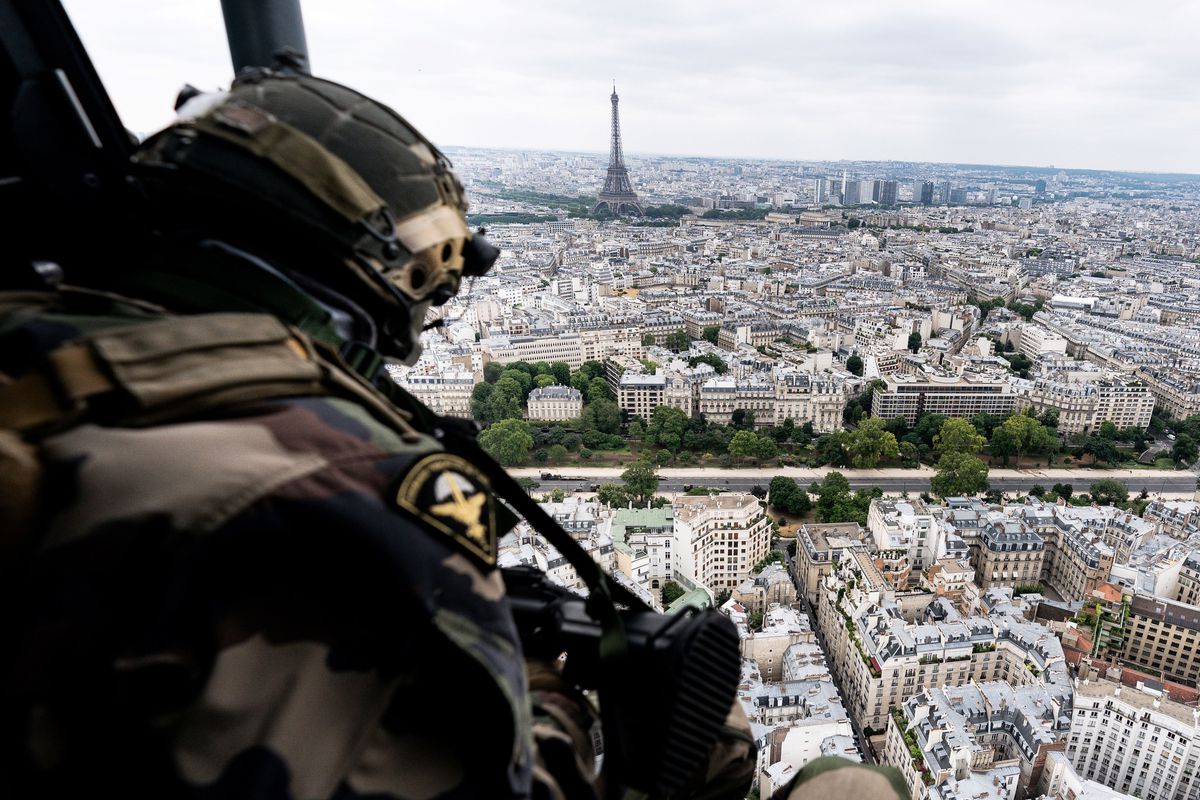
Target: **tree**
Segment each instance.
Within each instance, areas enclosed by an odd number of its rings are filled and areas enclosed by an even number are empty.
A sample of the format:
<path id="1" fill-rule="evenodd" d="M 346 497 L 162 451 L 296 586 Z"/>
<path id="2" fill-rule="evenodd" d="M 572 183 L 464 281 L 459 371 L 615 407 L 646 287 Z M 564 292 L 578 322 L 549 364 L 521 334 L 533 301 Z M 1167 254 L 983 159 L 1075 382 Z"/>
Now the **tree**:
<path id="1" fill-rule="evenodd" d="M 655 465 L 645 460 L 639 460 L 628 466 L 622 473 L 621 477 L 625 487 L 631 498 L 638 507 L 646 507 L 657 490 L 659 483 Z"/>
<path id="2" fill-rule="evenodd" d="M 548 448 L 548 456 L 551 461 L 558 463 L 565 459 L 568 454 L 567 448 L 561 444 L 555 444 Z"/>
<path id="3" fill-rule="evenodd" d="M 863 376 L 863 361 L 856 353 L 847 358 L 846 363 L 846 369 L 851 373 L 857 376 Z"/>
<path id="4" fill-rule="evenodd" d="M 587 392 L 585 394 L 588 402 L 591 403 L 601 399 L 611 399 L 609 383 L 602 377 L 595 377 L 589 380 Z"/>
<path id="5" fill-rule="evenodd" d="M 678 331 L 668 334 L 665 338 L 665 346 L 675 352 L 685 351 L 689 349 L 691 345 L 691 341 L 686 332 L 682 331 Z"/>
<path id="6" fill-rule="evenodd" d="M 619 432 L 621 423 L 621 414 L 620 409 L 615 402 L 606 398 L 598 398 L 590 403 L 584 410 L 579 425 L 585 430 L 595 430 L 607 434 L 614 434 Z"/>
<path id="7" fill-rule="evenodd" d="M 827 473 L 822 481 L 814 483 L 809 491 L 817 497 L 815 505 L 818 520 L 824 522 L 828 520 L 836 504 L 842 496 L 848 496 L 850 492 L 849 482 L 843 474 L 835 471 Z"/>
<path id="8" fill-rule="evenodd" d="M 1200 448 L 1192 437 L 1185 433 L 1180 433 L 1173 445 L 1172 450 L 1172 457 L 1176 464 L 1183 466 L 1188 466 L 1195 462 L 1200 455 Z"/>
<path id="9" fill-rule="evenodd" d="M 512 369 L 511 367 L 502 373 L 497 383 L 498 385 L 509 378 L 515 381 L 520 387 L 521 392 L 520 401 L 524 401 L 527 394 L 533 387 L 533 378 L 529 373 L 523 370 Z"/>
<path id="10" fill-rule="evenodd" d="M 1092 483 L 1090 492 L 1094 501 L 1101 505 L 1116 505 L 1125 503 L 1128 499 L 1128 488 L 1123 482 L 1113 479 L 1102 479 Z"/>
<path id="11" fill-rule="evenodd" d="M 597 500 L 601 503 L 611 508 L 625 507 L 629 504 L 630 498 L 628 491 L 622 486 L 615 483 L 609 482 L 599 485 L 597 492 Z"/>
<path id="12" fill-rule="evenodd" d="M 652 412 L 650 421 L 646 428 L 646 442 L 674 452 L 679 452 L 683 445 L 683 434 L 688 422 L 686 414 L 681 410 L 672 406 L 658 405 Z"/>
<path id="13" fill-rule="evenodd" d="M 521 420 L 523 416 L 520 401 L 510 392 L 499 389 L 500 383 L 491 394 L 487 403 L 487 412 L 485 416 L 493 425 L 504 420 Z"/>
<path id="14" fill-rule="evenodd" d="M 504 419 L 492 424 L 479 434 L 478 442 L 485 452 L 504 466 L 518 466 L 528 462 L 533 440 L 524 421 L 517 419 Z"/>
<path id="15" fill-rule="evenodd" d="M 569 365 L 565 362 L 558 361 L 549 363 L 550 374 L 552 374 L 557 384 L 565 386 L 570 385 L 570 381 L 571 377 Z"/>
<path id="16" fill-rule="evenodd" d="M 986 440 L 982 435 L 978 434 L 974 425 L 965 419 L 959 418 L 950 418 L 944 422 L 939 432 L 934 438 L 934 447 L 939 456 L 949 453 L 962 453 L 970 455 L 974 455 L 982 450 Z"/>
<path id="17" fill-rule="evenodd" d="M 954 496 L 973 496 L 986 491 L 988 487 L 988 468 L 980 459 L 969 453 L 951 451 L 942 455 L 936 466 L 937 472 L 931 480 L 931 488 L 934 494 L 943 498 Z"/>
<path id="18" fill-rule="evenodd" d="M 918 437 L 920 442 L 931 448 L 934 446 L 936 437 L 940 434 L 944 425 L 948 418 L 944 414 L 926 413 L 919 417 L 913 429 L 913 433 Z"/>
<path id="19" fill-rule="evenodd" d="M 711 366 L 717 374 L 725 374 L 728 370 L 728 366 L 722 358 L 715 353 L 705 353 L 700 355 L 689 358 L 688 361 L 689 366 L 694 367 L 702 363 Z"/>
<path id="20" fill-rule="evenodd" d="M 495 388 L 493 384 L 484 382 L 480 382 L 474 386 L 472 393 L 471 404 L 471 412 L 474 419 L 482 423 L 488 423 L 492 421 L 488 411 L 488 402 Z"/>
<path id="21" fill-rule="evenodd" d="M 1052 486 L 1051 491 L 1065 502 L 1069 501 L 1073 493 L 1073 488 L 1071 484 L 1057 483 Z"/>
<path id="22" fill-rule="evenodd" d="M 656 342 L 654 335 L 652 333 L 648 333 L 643 336 L 642 341 L 643 347 L 647 347 L 654 346 Z"/>
<path id="23" fill-rule="evenodd" d="M 899 454 L 898 444 L 895 435 L 887 431 L 883 420 L 876 418 L 869 418 L 862 421 L 854 432 L 850 434 L 847 446 L 847 453 L 853 466 L 857 468 L 874 468 L 881 460 L 898 458 Z"/>
<path id="24" fill-rule="evenodd" d="M 1001 424 L 1001 420 L 994 415 L 984 412 L 979 412 L 971 417 L 970 421 L 977 431 L 986 437 L 990 439 L 995 428 Z"/>
<path id="25" fill-rule="evenodd" d="M 775 476 L 769 486 L 769 498 L 771 506 L 790 515 L 803 515 L 811 509 L 811 501 L 807 492 L 798 486 L 794 479 L 784 476 Z"/>
<path id="26" fill-rule="evenodd" d="M 1097 434 L 1100 437 L 1112 441 L 1117 439 L 1118 434 L 1118 430 L 1115 424 L 1110 420 L 1104 420 L 1101 424 Z"/>
<path id="27" fill-rule="evenodd" d="M 494 362 L 484 365 L 484 380 L 488 383 L 494 383 L 498 380 L 500 376 L 505 370 L 505 366 Z"/>
<path id="28" fill-rule="evenodd" d="M 667 581 L 664 585 L 661 591 L 661 595 L 662 603 L 664 608 L 668 606 L 687 593 L 683 587 L 673 581 Z"/>
<path id="29" fill-rule="evenodd" d="M 753 431 L 745 430 L 736 432 L 730 440 L 728 449 L 730 456 L 740 461 L 755 455 L 757 448 L 757 436 Z"/>
<path id="30" fill-rule="evenodd" d="M 718 339 L 720 330 L 720 326 L 716 325 L 711 326 L 705 326 L 702 330 L 702 339 L 716 346 Z"/>
<path id="31" fill-rule="evenodd" d="M 1035 418 L 1022 414 L 1016 414 L 1006 419 L 1000 429 L 1005 431 L 1011 436 L 1018 469 L 1021 453 L 1042 452 L 1051 447 L 1050 439 L 1055 439 L 1054 446 L 1056 446 L 1056 439 Z"/>
<path id="32" fill-rule="evenodd" d="M 997 427 L 992 435 L 990 445 L 990 451 L 992 455 L 1000 457 L 1004 466 L 1008 465 L 1009 456 L 1014 455 L 1018 450 L 1017 442 L 1013 434 L 1008 430 L 1003 427 Z"/>
<path id="33" fill-rule="evenodd" d="M 910 351 L 914 353 L 918 352 L 923 342 L 921 334 L 914 331 L 909 335 L 907 344 Z"/>
<path id="34" fill-rule="evenodd" d="M 769 436 L 758 436 L 755 448 L 754 457 L 760 461 L 765 461 L 778 456 L 778 446 L 773 438 Z"/>
<path id="35" fill-rule="evenodd" d="M 736 408 L 731 414 L 731 426 L 740 430 L 753 430 L 755 426 L 755 417 L 754 412 L 740 408 Z"/>
<path id="36" fill-rule="evenodd" d="M 559 488 L 554 488 L 549 495 L 550 502 L 555 503 L 562 503 L 565 499 L 565 492 Z"/>
<path id="37" fill-rule="evenodd" d="M 849 434 L 844 429 L 824 434 L 817 438 L 814 448 L 814 455 L 819 464 L 828 464 L 836 466 L 846 466 L 847 453 L 846 453 Z"/>
<path id="38" fill-rule="evenodd" d="M 534 380 L 535 388 L 543 388 L 556 384 L 556 380 L 552 375 L 544 374 L 539 374 Z"/>
<path id="39" fill-rule="evenodd" d="M 1118 463 L 1122 457 L 1112 438 L 1097 436 L 1091 436 L 1086 439 L 1081 449 L 1082 453 L 1089 455 L 1093 458 L 1093 462 L 1104 461 L 1111 464 Z"/>

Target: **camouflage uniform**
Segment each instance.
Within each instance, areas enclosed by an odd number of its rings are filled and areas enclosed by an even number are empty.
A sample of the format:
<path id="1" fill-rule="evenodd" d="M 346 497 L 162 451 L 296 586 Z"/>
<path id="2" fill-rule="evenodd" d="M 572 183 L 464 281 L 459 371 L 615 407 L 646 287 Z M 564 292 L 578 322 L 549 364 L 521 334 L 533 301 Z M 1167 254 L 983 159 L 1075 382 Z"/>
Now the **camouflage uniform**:
<path id="1" fill-rule="evenodd" d="M 47 431 L 30 435 L 39 456 L 32 480 L 7 469 L 0 483 L 0 510 L 10 635 L 17 645 L 4 682 L 5 788 L 55 795 L 120 785 L 133 794 L 311 798 L 596 797 L 598 790 L 590 732 L 596 718 L 591 705 L 544 664 L 526 666 L 493 556 L 503 525 L 484 475 L 399 416 L 387 417 L 367 394 L 344 396 L 325 379 L 299 391 L 291 362 L 310 367 L 312 341 L 264 315 L 222 314 L 164 319 L 135 303 L 93 292 L 0 299 L 0 385 L 0 427 L 19 427 L 11 390 L 82 341 L 116 380 L 85 400 L 89 411 L 73 419 L 34 408 Z M 741 797 L 754 771 L 754 745 L 736 704 L 710 759 L 686 793 L 693 798 Z M 35 484 L 37 517 L 27 526 L 12 495 Z M 241 398 L 252 374 L 264 388 Z M 255 325 L 280 332 L 282 344 L 261 333 Z M 229 326 L 254 335 L 226 335 Z M 455 485 L 437 495 L 448 475 Z"/>
<path id="2" fill-rule="evenodd" d="M 221 405 L 153 426 L 98 424 L 89 418 L 39 439 L 43 487 L 35 533 L 22 542 L 4 541 L 13 660 L 6 660 L 4 775 L 17 786 L 62 794 L 118 785 L 133 794 L 286 797 L 507 797 L 527 794 L 533 768 L 526 676 L 500 576 L 396 505 L 397 483 L 441 446 L 429 435 L 384 425 L 353 399 L 315 394 Z M 0 317 L 0 372 L 15 380 L 65 341 L 151 319 L 121 302 L 52 300 L 44 308 L 13 307 Z"/>

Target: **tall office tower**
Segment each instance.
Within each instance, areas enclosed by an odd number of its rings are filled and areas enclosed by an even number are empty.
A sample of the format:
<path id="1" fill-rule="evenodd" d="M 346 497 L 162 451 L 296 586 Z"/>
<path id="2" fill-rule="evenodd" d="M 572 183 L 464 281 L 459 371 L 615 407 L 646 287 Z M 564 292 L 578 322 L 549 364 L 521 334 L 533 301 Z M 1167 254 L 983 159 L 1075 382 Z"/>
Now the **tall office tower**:
<path id="1" fill-rule="evenodd" d="M 814 203 L 819 205 L 828 201 L 828 182 L 826 178 L 818 177 L 813 180 Z"/>
<path id="2" fill-rule="evenodd" d="M 843 170 L 841 182 L 840 194 L 841 194 L 843 204 L 845 203 L 845 199 L 847 191 L 847 172 Z"/>
<path id="3" fill-rule="evenodd" d="M 853 181 L 847 182 L 843 177 L 843 189 L 842 204 L 847 206 L 860 204 L 860 181 Z"/>
<path id="4" fill-rule="evenodd" d="M 988 205 L 994 205 L 997 200 L 997 190 L 993 187 L 988 190 L 987 195 L 987 199 L 986 201 Z"/>
<path id="5" fill-rule="evenodd" d="M 942 204 L 949 204 L 951 200 L 951 185 L 950 181 L 943 181 L 940 186 L 939 199 Z"/>
<path id="6" fill-rule="evenodd" d="M 933 196 L 934 184 L 930 181 L 922 181 L 918 180 L 913 182 L 913 202 L 925 205 L 931 205 L 933 202 Z"/>
<path id="7" fill-rule="evenodd" d="M 611 98 L 611 126 L 610 159 L 604 186 L 598 196 L 598 200 L 591 210 L 591 214 L 596 214 L 602 207 L 606 207 L 614 215 L 620 215 L 623 211 L 640 216 L 645 215 L 637 195 L 633 190 L 623 158 L 618 108 L 619 99 L 614 84 Z"/>
<path id="8" fill-rule="evenodd" d="M 893 180 L 881 181 L 882 184 L 878 201 L 882 206 L 892 206 L 896 204 L 897 200 L 897 182 Z"/>
<path id="9" fill-rule="evenodd" d="M 1035 192 L 1039 194 L 1044 194 L 1048 185 L 1044 179 L 1038 179 L 1035 184 Z"/>
<path id="10" fill-rule="evenodd" d="M 871 180 L 863 180 L 859 182 L 859 199 L 860 203 L 867 203 L 877 201 L 877 197 L 875 193 L 875 184 L 878 182 Z"/>

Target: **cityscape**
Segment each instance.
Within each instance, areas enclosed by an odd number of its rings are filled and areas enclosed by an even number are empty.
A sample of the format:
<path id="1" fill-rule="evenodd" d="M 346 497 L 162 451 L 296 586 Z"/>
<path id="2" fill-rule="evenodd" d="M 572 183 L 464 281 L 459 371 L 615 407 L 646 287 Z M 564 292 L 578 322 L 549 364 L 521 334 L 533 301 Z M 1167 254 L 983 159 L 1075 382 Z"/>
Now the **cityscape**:
<path id="1" fill-rule="evenodd" d="M 472 203 L 469 220 L 503 251 L 496 267 L 438 310 L 419 361 L 392 378 L 438 413 L 476 419 L 482 447 L 519 477 L 530 493 L 619 582 L 658 610 L 711 605 L 730 617 L 741 633 L 743 668 L 738 694 L 760 750 L 753 797 L 767 797 L 822 754 L 897 767 L 916 800 L 1116 800 L 1179 800 L 1200 796 L 1200 504 L 1194 467 L 1200 456 L 1200 176 L 974 164 L 726 159 L 624 153 L 618 86 L 607 110 L 597 103 L 597 148 L 608 111 L 608 154 L 449 148 Z M 564 587 L 585 588 L 567 560 L 522 522 L 500 544 L 501 566 L 535 565 Z"/>

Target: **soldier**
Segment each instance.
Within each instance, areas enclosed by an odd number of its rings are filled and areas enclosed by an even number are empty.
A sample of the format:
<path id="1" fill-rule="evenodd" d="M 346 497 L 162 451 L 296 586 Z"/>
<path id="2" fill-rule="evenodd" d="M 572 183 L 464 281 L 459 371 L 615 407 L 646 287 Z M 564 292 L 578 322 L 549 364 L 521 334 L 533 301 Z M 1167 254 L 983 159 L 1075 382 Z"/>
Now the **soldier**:
<path id="1" fill-rule="evenodd" d="M 600 790 L 592 750 L 593 707 L 544 664 L 526 668 L 496 562 L 496 543 L 507 527 L 485 468 L 455 450 L 436 418 L 382 378 L 384 358 L 414 362 L 427 310 L 453 297 L 464 278 L 487 272 L 498 253 L 466 226 L 464 190 L 442 154 L 393 111 L 343 86 L 301 74 L 244 73 L 227 94 L 193 97 L 180 108 L 180 120 L 138 148 L 131 175 L 154 229 L 143 255 L 81 287 L 0 296 L 0 534 L 10 656 L 5 662 L 0 784 L 9 794 L 78 795 L 116 789 L 129 796 L 361 797 L 590 797 Z M 753 771 L 755 752 L 737 708 L 693 796 L 743 797 Z"/>

